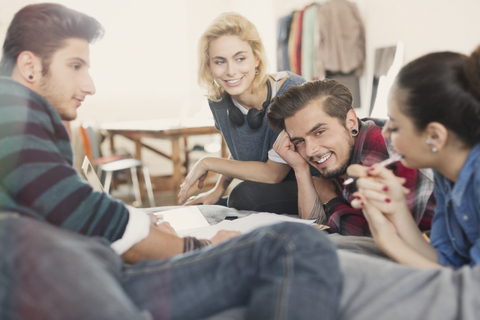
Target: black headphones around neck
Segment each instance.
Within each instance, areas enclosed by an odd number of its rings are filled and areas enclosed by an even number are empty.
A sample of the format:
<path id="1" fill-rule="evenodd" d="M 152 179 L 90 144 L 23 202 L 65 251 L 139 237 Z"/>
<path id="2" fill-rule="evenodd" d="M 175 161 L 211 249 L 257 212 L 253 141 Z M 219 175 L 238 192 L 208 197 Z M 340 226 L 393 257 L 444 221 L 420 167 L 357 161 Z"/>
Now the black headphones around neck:
<path id="1" fill-rule="evenodd" d="M 264 119 L 266 109 L 270 103 L 272 92 L 271 85 L 269 80 L 267 80 L 267 86 L 268 92 L 266 101 L 262 105 L 262 109 L 260 110 L 253 108 L 250 109 L 247 114 L 247 122 L 251 129 L 257 129 L 261 127 L 263 122 L 263 117 Z M 233 104 L 232 98 L 228 95 L 228 99 L 229 99 L 228 103 L 227 112 L 229 118 L 231 122 L 237 126 L 242 126 L 245 122 L 244 118 L 244 114 Z"/>

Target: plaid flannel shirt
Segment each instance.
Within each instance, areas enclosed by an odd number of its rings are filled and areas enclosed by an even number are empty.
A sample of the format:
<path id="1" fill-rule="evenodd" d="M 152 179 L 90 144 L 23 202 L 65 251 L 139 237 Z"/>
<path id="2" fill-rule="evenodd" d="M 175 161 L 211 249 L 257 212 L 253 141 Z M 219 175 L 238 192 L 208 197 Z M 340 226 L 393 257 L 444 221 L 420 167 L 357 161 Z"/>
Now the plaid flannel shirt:
<path id="1" fill-rule="evenodd" d="M 410 169 L 403 166 L 400 161 L 388 167 L 396 176 L 406 178 L 405 187 L 411 190 L 406 197 L 407 204 L 417 224 L 421 230 L 428 230 L 430 229 L 436 203 L 433 193 L 434 186 L 433 179 L 433 172 L 429 169 Z M 357 189 L 355 183 L 343 187 L 343 179 L 337 178 L 333 180 L 337 187 L 337 194 L 346 201 L 340 202 L 333 205 L 330 211 L 331 214 L 328 219 L 329 232 L 355 236 L 371 236 L 367 221 L 361 210 L 352 208 L 349 203 L 354 199 L 353 194 Z M 379 119 L 367 118 L 360 122 L 359 132 L 351 160 L 351 164 L 360 164 L 365 166 L 369 166 L 389 158 L 392 153 L 392 148 L 388 140 L 384 139 L 381 133 L 382 128 L 386 121 Z"/>

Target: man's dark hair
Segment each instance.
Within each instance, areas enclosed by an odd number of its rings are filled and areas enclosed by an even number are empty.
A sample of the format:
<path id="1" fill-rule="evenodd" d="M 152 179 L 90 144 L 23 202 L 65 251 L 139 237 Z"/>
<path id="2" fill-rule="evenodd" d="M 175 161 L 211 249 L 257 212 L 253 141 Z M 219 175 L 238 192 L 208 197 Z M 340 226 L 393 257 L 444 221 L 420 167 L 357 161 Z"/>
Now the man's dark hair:
<path id="1" fill-rule="evenodd" d="M 63 47 L 66 39 L 71 38 L 85 39 L 90 43 L 103 36 L 104 32 L 104 28 L 96 19 L 77 11 L 68 8 L 60 4 L 46 3 L 36 4 L 26 6 L 16 13 L 8 29 L 5 41 L 3 47 L 3 55 L 0 64 L 0 74 L 10 76 L 16 64 L 17 59 L 20 53 L 26 51 L 30 51 L 42 60 L 42 75 L 47 74 L 53 54 L 58 50 Z"/>
<path id="2" fill-rule="evenodd" d="M 290 87 L 286 92 L 281 95 L 274 98 L 267 110 L 267 116 L 270 126 L 275 130 L 280 130 L 285 129 L 285 119 L 293 116 L 302 109 L 312 102 L 316 102 L 323 107 L 323 111 L 332 117 L 337 118 L 344 126 L 348 111 L 352 109 L 352 104 L 353 100 L 352 95 L 348 88 L 334 80 L 326 79 L 311 82 L 307 82 L 299 86 Z"/>

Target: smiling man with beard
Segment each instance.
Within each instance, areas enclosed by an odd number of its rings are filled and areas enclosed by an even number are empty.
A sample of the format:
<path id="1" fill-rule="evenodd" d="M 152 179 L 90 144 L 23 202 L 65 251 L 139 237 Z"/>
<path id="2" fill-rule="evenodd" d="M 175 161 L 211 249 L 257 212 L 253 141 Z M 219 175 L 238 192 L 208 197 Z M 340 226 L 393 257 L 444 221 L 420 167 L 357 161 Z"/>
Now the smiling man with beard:
<path id="1" fill-rule="evenodd" d="M 352 208 L 350 203 L 354 198 L 352 194 L 356 191 L 356 184 L 342 185 L 347 177 L 346 170 L 350 164 L 360 164 L 370 166 L 386 159 L 394 154 L 389 142 L 384 139 L 381 133 L 385 120 L 368 118 L 359 120 L 352 106 L 352 95 L 346 87 L 334 80 L 325 79 L 293 87 L 274 99 L 268 110 L 268 120 L 273 129 L 283 129 L 274 146 L 275 151 L 295 170 L 298 186 L 299 217 L 306 219 L 315 219 L 318 223 L 330 226 L 329 232 L 357 236 L 371 236 L 368 224 L 361 210 Z M 429 230 L 435 204 L 433 194 L 433 177 L 429 171 L 408 169 L 398 162 L 389 166 L 396 175 L 405 179 L 404 187 L 410 191 L 407 197 L 408 205 L 420 230 Z M 321 178 L 311 177 L 310 165 L 320 172 Z"/>

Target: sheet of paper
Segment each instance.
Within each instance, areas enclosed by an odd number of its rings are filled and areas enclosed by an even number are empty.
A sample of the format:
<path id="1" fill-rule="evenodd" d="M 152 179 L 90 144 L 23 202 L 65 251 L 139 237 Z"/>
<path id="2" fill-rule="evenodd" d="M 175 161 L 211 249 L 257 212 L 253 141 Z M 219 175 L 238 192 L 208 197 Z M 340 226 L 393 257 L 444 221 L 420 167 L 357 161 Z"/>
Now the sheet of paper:
<path id="1" fill-rule="evenodd" d="M 200 211 L 196 206 L 187 206 L 176 209 L 159 212 L 153 213 L 165 221 L 169 222 L 174 229 L 178 232 L 183 230 L 202 227 L 206 227 L 210 226 L 208 222 Z"/>
<path id="2" fill-rule="evenodd" d="M 239 231 L 243 233 L 247 233 L 257 228 L 264 226 L 287 221 L 290 222 L 301 223 L 309 225 L 313 225 L 315 220 L 307 220 L 271 213 L 261 212 L 263 213 L 252 214 L 246 217 L 230 221 L 229 220 L 225 220 L 215 225 L 187 230 L 177 231 L 180 236 L 192 236 L 201 239 L 210 239 L 220 230 L 228 230 Z"/>

